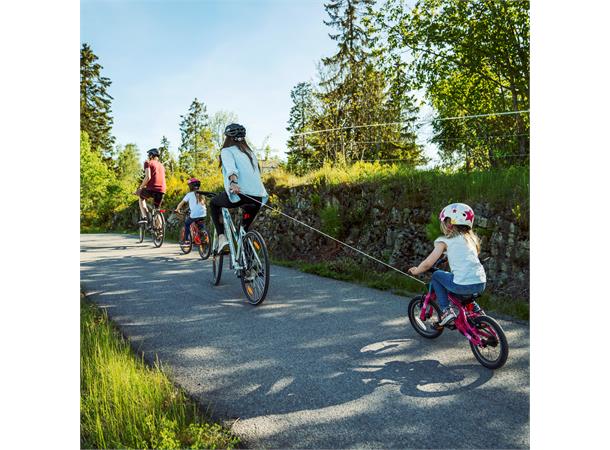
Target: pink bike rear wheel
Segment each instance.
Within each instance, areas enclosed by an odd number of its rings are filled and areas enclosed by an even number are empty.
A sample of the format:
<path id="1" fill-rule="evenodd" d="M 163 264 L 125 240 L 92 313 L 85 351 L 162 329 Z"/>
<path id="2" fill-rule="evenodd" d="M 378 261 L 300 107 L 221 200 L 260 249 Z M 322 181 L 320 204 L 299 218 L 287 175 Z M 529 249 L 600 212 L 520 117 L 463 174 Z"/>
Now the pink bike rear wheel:
<path id="1" fill-rule="evenodd" d="M 509 348 L 506 336 L 499 323 L 494 319 L 488 316 L 480 316 L 472 319 L 474 325 L 478 332 L 479 336 L 483 341 L 481 345 L 476 345 L 471 342 L 470 344 L 472 352 L 481 365 L 490 369 L 497 369 L 503 366 L 507 360 L 509 352 Z"/>

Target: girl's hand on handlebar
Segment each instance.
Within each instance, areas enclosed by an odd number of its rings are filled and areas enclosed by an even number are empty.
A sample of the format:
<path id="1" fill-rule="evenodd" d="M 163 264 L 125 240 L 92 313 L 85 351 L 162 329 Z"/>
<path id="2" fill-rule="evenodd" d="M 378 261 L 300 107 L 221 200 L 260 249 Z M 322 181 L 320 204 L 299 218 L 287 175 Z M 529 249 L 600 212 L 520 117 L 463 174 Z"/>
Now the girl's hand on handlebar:
<path id="1" fill-rule="evenodd" d="M 240 194 L 240 188 L 238 184 L 236 183 L 231 183 L 231 191 L 236 194 Z"/>
<path id="2" fill-rule="evenodd" d="M 419 275 L 420 273 L 417 267 L 414 266 L 410 268 L 409 267 L 408 272 L 412 275 Z"/>

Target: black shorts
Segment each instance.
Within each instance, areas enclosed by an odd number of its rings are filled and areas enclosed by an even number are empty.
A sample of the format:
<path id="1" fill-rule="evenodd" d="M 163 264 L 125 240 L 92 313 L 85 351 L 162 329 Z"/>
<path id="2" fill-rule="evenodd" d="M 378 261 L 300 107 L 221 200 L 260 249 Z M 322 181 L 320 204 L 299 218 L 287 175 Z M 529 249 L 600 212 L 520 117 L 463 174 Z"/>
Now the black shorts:
<path id="1" fill-rule="evenodd" d="M 155 208 L 159 208 L 161 205 L 163 200 L 164 194 L 164 193 L 147 189 L 142 189 L 140 193 L 140 198 L 145 200 L 149 198 L 153 198 L 153 200 Z"/>

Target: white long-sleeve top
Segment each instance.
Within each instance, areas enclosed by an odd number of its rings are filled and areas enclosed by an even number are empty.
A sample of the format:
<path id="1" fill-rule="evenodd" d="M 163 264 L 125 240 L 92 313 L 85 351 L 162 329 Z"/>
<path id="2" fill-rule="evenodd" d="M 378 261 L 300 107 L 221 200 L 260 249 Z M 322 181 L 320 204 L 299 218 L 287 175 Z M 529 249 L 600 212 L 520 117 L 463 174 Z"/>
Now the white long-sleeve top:
<path id="1" fill-rule="evenodd" d="M 246 154 L 241 151 L 236 145 L 221 149 L 222 171 L 225 190 L 231 202 L 235 202 L 239 201 L 239 196 L 230 192 L 230 182 L 229 177 L 233 174 L 237 176 L 237 182 L 240 188 L 241 193 L 253 196 L 263 197 L 262 203 L 266 203 L 268 198 L 268 194 L 262 182 L 257 160 L 256 155 L 252 154 L 252 164 Z"/>

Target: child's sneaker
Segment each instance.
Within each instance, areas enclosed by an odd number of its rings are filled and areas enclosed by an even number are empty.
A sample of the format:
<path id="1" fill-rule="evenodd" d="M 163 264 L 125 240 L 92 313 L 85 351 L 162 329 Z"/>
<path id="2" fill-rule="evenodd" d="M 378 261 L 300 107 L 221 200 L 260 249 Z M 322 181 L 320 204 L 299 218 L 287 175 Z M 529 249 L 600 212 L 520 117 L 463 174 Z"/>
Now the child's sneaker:
<path id="1" fill-rule="evenodd" d="M 479 306 L 477 302 L 473 302 L 473 312 L 478 314 L 481 315 L 485 315 L 485 313 L 483 309 Z"/>
<path id="2" fill-rule="evenodd" d="M 148 219 L 146 218 L 141 217 L 139 221 L 138 220 L 138 224 L 146 224 L 148 223 Z"/>
<path id="3" fill-rule="evenodd" d="M 439 326 L 444 326 L 446 325 L 457 317 L 451 306 L 448 306 L 443 312 L 440 319 Z"/>

